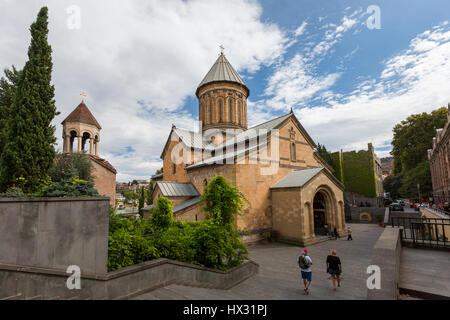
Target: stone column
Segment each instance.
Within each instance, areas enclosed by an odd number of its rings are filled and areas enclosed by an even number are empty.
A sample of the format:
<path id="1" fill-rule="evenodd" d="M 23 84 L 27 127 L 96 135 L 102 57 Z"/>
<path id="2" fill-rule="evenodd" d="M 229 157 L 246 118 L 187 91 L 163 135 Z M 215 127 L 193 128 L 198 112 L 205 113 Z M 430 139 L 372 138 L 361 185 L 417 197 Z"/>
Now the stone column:
<path id="1" fill-rule="evenodd" d="M 68 135 L 66 134 L 64 138 L 63 151 L 66 152 L 70 152 L 73 150 L 70 150 L 70 135 Z"/>
<path id="2" fill-rule="evenodd" d="M 313 203 L 311 203 L 309 207 L 309 221 L 310 235 L 311 239 L 313 239 L 315 238 L 314 221 L 314 215 L 313 210 L 314 212 Z"/>
<path id="3" fill-rule="evenodd" d="M 95 155 L 98 156 L 98 147 L 99 141 L 97 141 L 99 140 L 95 141 Z"/>
<path id="4" fill-rule="evenodd" d="M 90 141 L 90 148 L 89 152 L 92 156 L 94 153 L 94 140 L 91 136 Z"/>
<path id="5" fill-rule="evenodd" d="M 78 146 L 77 151 L 80 152 L 82 151 L 82 136 L 78 136 Z"/>

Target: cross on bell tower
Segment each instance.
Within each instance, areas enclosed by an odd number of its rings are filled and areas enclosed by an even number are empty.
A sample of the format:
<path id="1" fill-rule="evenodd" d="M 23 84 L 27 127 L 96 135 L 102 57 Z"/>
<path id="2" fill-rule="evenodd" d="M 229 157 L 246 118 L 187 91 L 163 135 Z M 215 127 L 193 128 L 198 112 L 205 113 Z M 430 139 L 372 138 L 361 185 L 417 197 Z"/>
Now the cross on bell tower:
<path id="1" fill-rule="evenodd" d="M 69 115 L 61 124 L 63 125 L 63 152 L 66 153 L 73 152 L 75 139 L 77 137 L 77 148 L 76 152 L 80 152 L 85 151 L 85 144 L 89 139 L 89 154 L 98 157 L 98 147 L 100 139 L 100 133 L 101 127 L 84 102 L 86 95 L 83 91 L 80 95 L 82 96 L 82 101 Z"/>

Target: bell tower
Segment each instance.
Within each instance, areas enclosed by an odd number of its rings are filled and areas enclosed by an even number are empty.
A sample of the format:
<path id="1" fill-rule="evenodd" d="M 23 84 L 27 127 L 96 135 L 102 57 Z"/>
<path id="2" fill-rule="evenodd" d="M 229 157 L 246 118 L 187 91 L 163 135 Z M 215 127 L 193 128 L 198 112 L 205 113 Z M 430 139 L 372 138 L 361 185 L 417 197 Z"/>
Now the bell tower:
<path id="1" fill-rule="evenodd" d="M 88 151 L 88 154 L 98 157 L 98 148 L 100 140 L 100 133 L 101 127 L 86 105 L 83 98 L 80 104 L 76 107 L 62 123 L 63 127 L 63 153 Z M 77 140 L 77 149 L 74 151 L 75 140 Z M 88 140 L 89 142 L 89 150 L 86 150 Z"/>
<path id="2" fill-rule="evenodd" d="M 250 91 L 242 79 L 229 62 L 222 51 L 214 64 L 199 85 L 196 91 L 196 95 L 199 101 L 199 120 L 201 124 L 201 132 L 210 129 L 218 129 L 224 131 L 227 129 L 238 129 L 247 130 L 247 101 Z"/>

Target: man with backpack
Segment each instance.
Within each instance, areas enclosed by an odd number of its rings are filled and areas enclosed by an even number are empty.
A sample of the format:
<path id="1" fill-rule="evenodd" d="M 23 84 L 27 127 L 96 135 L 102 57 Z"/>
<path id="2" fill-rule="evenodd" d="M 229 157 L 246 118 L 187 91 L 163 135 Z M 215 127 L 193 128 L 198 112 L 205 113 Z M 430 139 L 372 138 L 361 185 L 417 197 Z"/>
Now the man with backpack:
<path id="1" fill-rule="evenodd" d="M 302 253 L 298 258 L 298 264 L 301 270 L 301 274 L 305 288 L 304 287 L 305 294 L 309 294 L 309 287 L 311 283 L 312 278 L 312 274 L 311 269 L 312 261 L 308 254 L 308 252 L 306 248 L 302 249 Z"/>

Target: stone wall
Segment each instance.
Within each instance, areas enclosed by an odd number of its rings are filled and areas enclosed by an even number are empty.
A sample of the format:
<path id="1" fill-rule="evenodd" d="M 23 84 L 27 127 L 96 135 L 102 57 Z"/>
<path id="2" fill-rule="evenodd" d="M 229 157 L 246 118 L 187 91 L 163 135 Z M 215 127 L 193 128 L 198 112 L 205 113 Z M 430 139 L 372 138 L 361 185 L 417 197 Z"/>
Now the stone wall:
<path id="1" fill-rule="evenodd" d="M 109 204 L 115 207 L 116 189 L 116 174 L 110 170 L 101 165 L 95 161 L 91 160 L 93 167 L 93 171 L 92 173 L 94 177 L 94 188 L 98 191 L 101 196 L 109 197 Z"/>
<path id="2" fill-rule="evenodd" d="M 385 217 L 385 212 L 386 212 L 385 208 L 381 207 L 352 207 L 350 208 L 351 214 L 351 223 L 378 223 L 377 218 L 376 220 L 376 215 L 381 215 L 382 217 L 381 221 L 383 222 Z"/>
<path id="3" fill-rule="evenodd" d="M 66 283 L 69 275 L 62 271 L 35 267 L 24 268 L 20 266 L 4 265 L 0 263 L 0 299 L 44 299 L 125 299 L 171 284 L 176 284 L 221 289 L 228 289 L 258 273 L 259 266 L 254 261 L 247 261 L 236 267 L 226 271 L 211 269 L 166 259 L 157 259 L 128 267 L 102 275 L 82 273 L 81 278 L 81 289 L 68 290 Z"/>
<path id="4" fill-rule="evenodd" d="M 65 271 L 69 265 L 78 265 L 83 272 L 90 272 L 100 274 L 106 273 L 107 269 L 108 237 L 109 198 L 0 198 L 0 263 L 5 264 L 48 268 Z"/>

